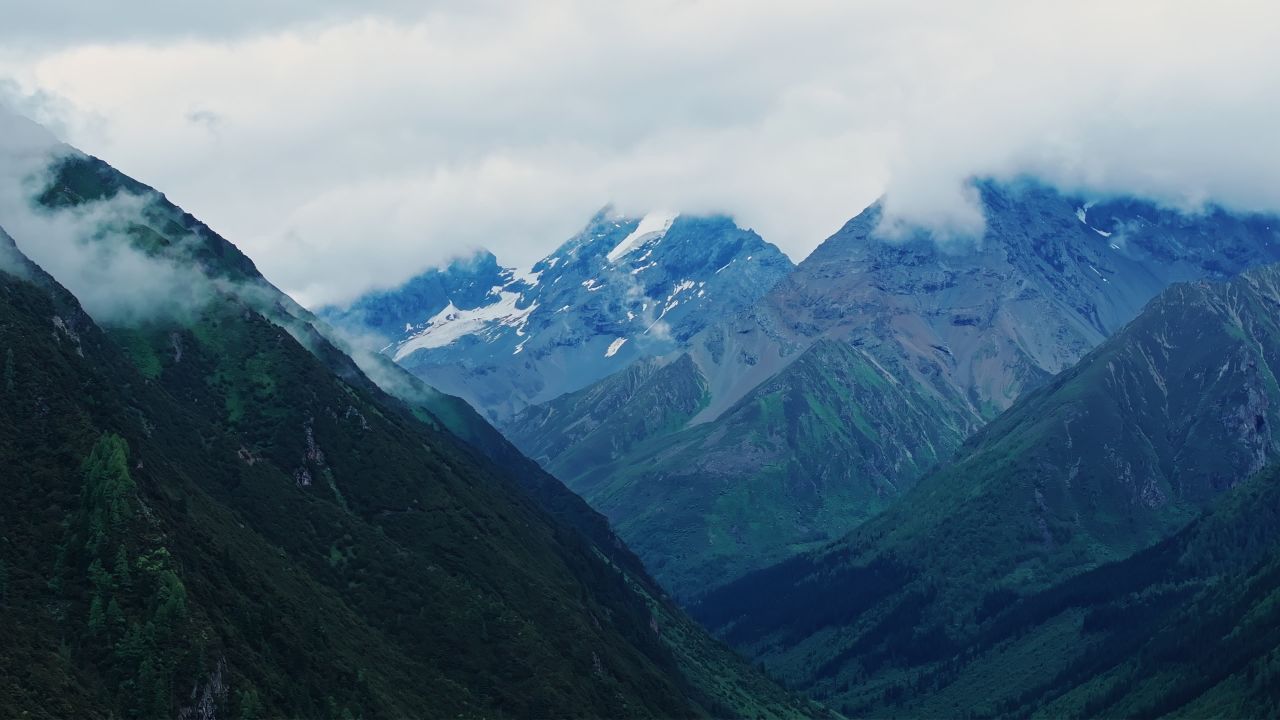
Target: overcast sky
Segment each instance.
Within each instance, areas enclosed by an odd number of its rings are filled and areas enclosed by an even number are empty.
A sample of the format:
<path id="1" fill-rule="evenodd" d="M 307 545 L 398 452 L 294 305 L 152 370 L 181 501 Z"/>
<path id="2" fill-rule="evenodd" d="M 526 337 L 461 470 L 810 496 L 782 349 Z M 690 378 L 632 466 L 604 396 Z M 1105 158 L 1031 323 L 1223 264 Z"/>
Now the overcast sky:
<path id="1" fill-rule="evenodd" d="M 269 278 L 306 304 L 342 300 L 371 287 L 392 285 L 425 268 L 481 246 L 510 264 L 527 265 L 566 239 L 607 201 L 630 213 L 656 208 L 728 212 L 798 259 L 885 191 L 890 217 L 963 235 L 980 228 L 981 218 L 962 192 L 966 176 L 1032 173 L 1071 190 L 1137 193 L 1189 209 L 1209 200 L 1240 209 L 1280 209 L 1280 13 L 1271 2 L 907 2 L 694 0 L 383 3 L 279 2 L 0 2 L 0 101 L 40 121 L 66 140 L 162 191 L 246 250 Z"/>

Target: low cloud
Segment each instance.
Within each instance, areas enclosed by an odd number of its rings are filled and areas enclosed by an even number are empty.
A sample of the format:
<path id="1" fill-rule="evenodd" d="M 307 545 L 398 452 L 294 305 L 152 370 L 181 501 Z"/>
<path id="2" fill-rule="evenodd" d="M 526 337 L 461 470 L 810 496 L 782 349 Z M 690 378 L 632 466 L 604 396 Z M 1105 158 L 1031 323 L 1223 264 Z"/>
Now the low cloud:
<path id="1" fill-rule="evenodd" d="M 106 324 L 132 324 L 155 319 L 188 317 L 216 295 L 215 285 L 195 264 L 183 260 L 186 252 L 182 239 L 167 250 L 168 257 L 151 256 L 133 246 L 129 229 L 149 223 L 147 208 L 156 201 L 154 197 L 122 193 L 111 199 L 57 210 L 41 206 L 35 200 L 50 183 L 49 167 L 69 150 L 33 123 L 0 110 L 0 184 L 0 224 L 14 240 L 19 250 L 74 294 L 94 320 Z"/>
<path id="2" fill-rule="evenodd" d="M 983 221 L 965 186 L 970 177 L 1036 175 L 1065 189 L 1093 194 L 1133 192 L 1182 209 L 1212 201 L 1239 210 L 1280 210 L 1280 144 L 1274 141 L 1274 118 L 1280 117 L 1280 48 L 1272 37 L 1280 12 L 1272 3 L 1164 1 L 1051 3 L 998 1 L 966 3 L 812 0 L 795 3 L 663 0 L 609 3 L 557 0 L 546 3 L 390 3 L 360 10 L 287 3 L 265 14 L 212 6 L 185 24 L 168 9 L 157 18 L 128 3 L 97 29 L 89 22 L 60 37 L 45 12 L 14 7 L 0 38 L 14 37 L 0 64 L 68 140 L 157 187 L 245 249 L 269 278 L 308 305 L 344 300 L 372 287 L 396 284 L 424 268 L 486 246 L 507 263 L 529 264 L 568 237 L 609 200 L 630 214 L 666 206 L 686 212 L 726 211 L 798 259 L 883 192 L 887 232 L 924 226 L 951 237 L 975 234 Z M 216 133 L 191 113 L 217 117 Z"/>

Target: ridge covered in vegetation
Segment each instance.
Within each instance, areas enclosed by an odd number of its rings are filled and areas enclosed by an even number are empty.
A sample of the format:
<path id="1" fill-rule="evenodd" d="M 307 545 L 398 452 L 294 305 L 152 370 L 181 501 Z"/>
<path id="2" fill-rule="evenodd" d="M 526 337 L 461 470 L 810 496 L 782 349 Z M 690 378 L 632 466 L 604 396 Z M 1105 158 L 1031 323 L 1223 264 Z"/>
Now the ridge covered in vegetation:
<path id="1" fill-rule="evenodd" d="M 69 293 L 21 255 L 6 235 L 0 285 L 0 343 L 4 360 L 0 409 L 0 455 L 6 459 L 6 502 L 0 510 L 0 624 L 11 641 L 0 656 L 0 708 L 50 717 L 203 717 L 479 715 L 492 716 L 615 716 L 786 715 L 813 710 L 744 664 L 674 609 L 621 546 L 606 548 L 607 525 L 547 476 L 499 466 L 499 449 L 462 443 L 429 408 L 388 396 L 310 324 L 307 314 L 260 278 L 247 257 L 192 218 L 156 197 L 136 225 L 106 230 L 125 234 L 136 251 L 189 264 L 219 282 L 201 305 L 179 315 L 100 328 Z M 147 190 L 94 159 L 71 153 L 40 200 L 45 213 Z"/>

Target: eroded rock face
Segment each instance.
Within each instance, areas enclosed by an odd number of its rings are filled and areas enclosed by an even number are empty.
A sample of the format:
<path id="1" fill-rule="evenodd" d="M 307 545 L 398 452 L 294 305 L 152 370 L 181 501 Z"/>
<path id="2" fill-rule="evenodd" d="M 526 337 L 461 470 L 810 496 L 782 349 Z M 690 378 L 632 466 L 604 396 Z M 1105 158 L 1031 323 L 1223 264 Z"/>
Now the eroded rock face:
<path id="1" fill-rule="evenodd" d="M 229 689 L 224 679 L 224 675 L 226 671 L 226 658 L 220 658 L 215 667 L 202 682 L 195 682 L 190 694 L 190 704 L 180 709 L 179 714 L 180 720 L 218 720 L 217 708 L 226 704 Z"/>

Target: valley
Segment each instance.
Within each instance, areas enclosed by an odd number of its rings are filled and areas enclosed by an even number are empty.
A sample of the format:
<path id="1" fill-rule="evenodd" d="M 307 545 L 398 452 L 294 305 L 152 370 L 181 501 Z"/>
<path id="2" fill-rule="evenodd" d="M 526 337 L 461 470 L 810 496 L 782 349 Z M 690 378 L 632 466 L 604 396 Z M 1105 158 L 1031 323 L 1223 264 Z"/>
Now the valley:
<path id="1" fill-rule="evenodd" d="M 88 3 L 9 3 L 0 32 L 0 720 L 405 720 L 1235 719 L 1280 717 L 1280 277 L 1279 6 L 1255 0 L 1228 3 L 806 2 L 562 0 L 552 3 Z"/>

